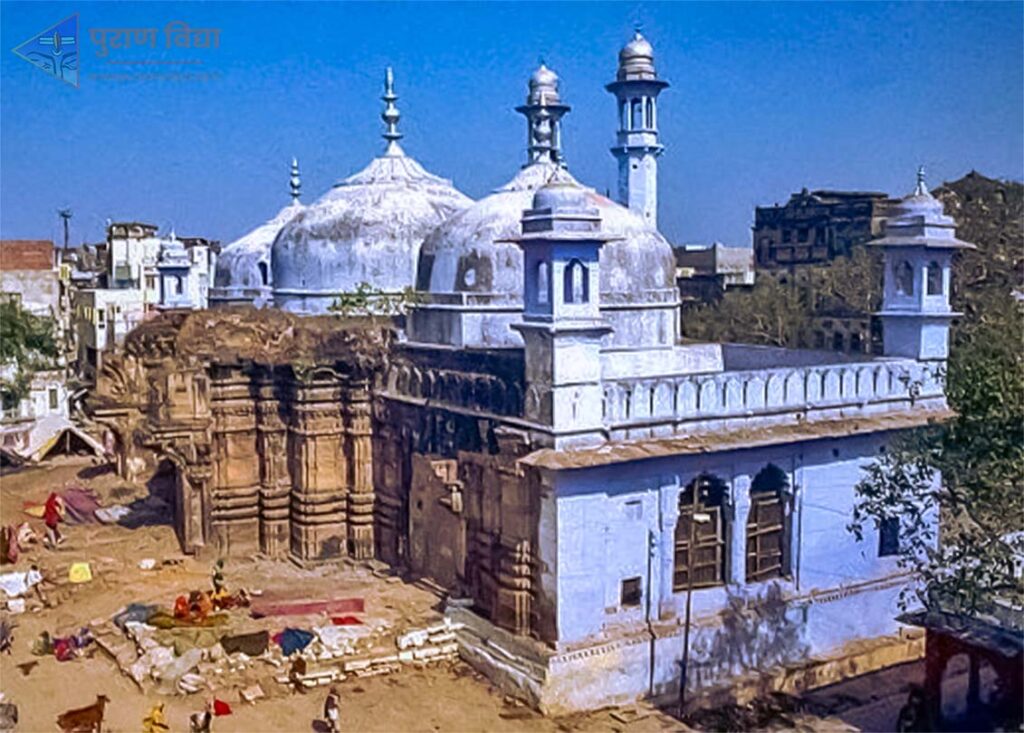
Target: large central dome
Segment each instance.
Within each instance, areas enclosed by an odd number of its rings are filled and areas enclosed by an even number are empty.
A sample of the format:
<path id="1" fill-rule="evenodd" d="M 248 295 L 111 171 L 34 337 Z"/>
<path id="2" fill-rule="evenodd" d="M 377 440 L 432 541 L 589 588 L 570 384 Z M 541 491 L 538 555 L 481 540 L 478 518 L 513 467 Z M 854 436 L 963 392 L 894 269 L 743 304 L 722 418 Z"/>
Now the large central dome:
<path id="1" fill-rule="evenodd" d="M 427 234 L 456 212 L 468 206 L 472 201 L 453 187 L 450 182 L 429 173 L 398 146 L 398 114 L 389 70 L 384 98 L 387 105 L 383 117 L 388 126 L 386 152 L 360 172 L 338 183 L 319 200 L 298 213 L 282 228 L 272 246 L 273 298 L 276 306 L 299 313 L 325 313 L 341 294 L 353 292 L 366 282 L 375 292 L 398 293 L 413 286 L 420 246 Z"/>
<path id="2" fill-rule="evenodd" d="M 522 337 L 510 327 L 521 320 L 523 308 L 524 270 L 522 250 L 512 241 L 519 235 L 523 211 L 530 208 L 536 191 L 547 184 L 559 182 L 582 187 L 588 208 L 598 209 L 602 233 L 613 237 L 600 252 L 600 291 L 602 318 L 613 328 L 605 347 L 619 349 L 672 347 L 678 324 L 675 260 L 670 244 L 640 215 L 577 183 L 565 168 L 561 147 L 561 117 L 571 109 L 560 98 L 557 75 L 542 64 L 530 79 L 526 104 L 516 109 L 527 118 L 528 164 L 508 183 L 438 226 L 423 242 L 417 274 L 417 288 L 421 297 L 409 320 L 409 341 L 466 348 L 518 347 Z"/>
<path id="3" fill-rule="evenodd" d="M 469 293 L 485 295 L 494 302 L 522 304 L 523 284 L 523 251 L 510 240 L 519 235 L 522 212 L 530 208 L 535 191 L 551 181 L 579 185 L 567 171 L 556 164 L 539 162 L 522 169 L 510 182 L 440 225 L 427 237 L 421 250 L 417 289 L 434 293 Z M 601 216 L 603 232 L 622 238 L 606 244 L 601 253 L 601 298 L 605 303 L 627 303 L 660 302 L 665 290 L 674 291 L 675 264 L 671 246 L 658 232 L 650 228 L 639 215 L 588 188 L 586 194 L 588 206 L 597 208 Z"/>

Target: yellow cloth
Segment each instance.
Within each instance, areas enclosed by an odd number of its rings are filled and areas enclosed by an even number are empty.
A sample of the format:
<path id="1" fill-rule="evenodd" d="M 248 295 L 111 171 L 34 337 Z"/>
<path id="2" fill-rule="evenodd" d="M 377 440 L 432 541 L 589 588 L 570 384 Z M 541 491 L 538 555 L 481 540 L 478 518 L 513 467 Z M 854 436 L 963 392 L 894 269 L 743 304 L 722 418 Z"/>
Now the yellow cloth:
<path id="1" fill-rule="evenodd" d="M 71 564 L 68 573 L 68 578 L 71 583 L 82 583 L 91 581 L 93 579 L 89 563 L 83 562 Z"/>
<path id="2" fill-rule="evenodd" d="M 152 708 L 149 714 L 143 721 L 143 733 L 166 733 L 169 729 L 165 717 L 163 703 Z"/>

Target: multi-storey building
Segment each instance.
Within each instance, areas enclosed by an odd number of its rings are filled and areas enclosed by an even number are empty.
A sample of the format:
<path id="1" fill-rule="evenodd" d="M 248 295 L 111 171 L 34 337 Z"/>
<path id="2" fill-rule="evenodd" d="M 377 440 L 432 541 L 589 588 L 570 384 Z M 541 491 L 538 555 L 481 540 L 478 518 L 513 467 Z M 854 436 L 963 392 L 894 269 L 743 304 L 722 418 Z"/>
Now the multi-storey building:
<path id="1" fill-rule="evenodd" d="M 865 243 L 881 234 L 883 222 L 897 202 L 884 193 L 870 192 L 851 192 L 824 190 L 809 191 L 805 188 L 800 192 L 792 195 L 786 204 L 756 208 L 752 240 L 758 266 L 768 268 L 824 263 L 838 256 L 849 254 L 854 246 Z"/>

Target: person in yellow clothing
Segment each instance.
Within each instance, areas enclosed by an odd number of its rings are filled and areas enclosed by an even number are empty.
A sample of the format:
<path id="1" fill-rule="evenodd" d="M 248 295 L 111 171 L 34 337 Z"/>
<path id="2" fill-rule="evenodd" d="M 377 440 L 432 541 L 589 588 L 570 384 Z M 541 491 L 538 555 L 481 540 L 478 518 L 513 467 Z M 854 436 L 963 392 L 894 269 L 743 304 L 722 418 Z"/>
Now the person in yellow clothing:
<path id="1" fill-rule="evenodd" d="M 143 733 L 168 733 L 169 727 L 167 723 L 164 709 L 166 704 L 160 703 L 152 707 L 147 717 L 143 721 Z"/>

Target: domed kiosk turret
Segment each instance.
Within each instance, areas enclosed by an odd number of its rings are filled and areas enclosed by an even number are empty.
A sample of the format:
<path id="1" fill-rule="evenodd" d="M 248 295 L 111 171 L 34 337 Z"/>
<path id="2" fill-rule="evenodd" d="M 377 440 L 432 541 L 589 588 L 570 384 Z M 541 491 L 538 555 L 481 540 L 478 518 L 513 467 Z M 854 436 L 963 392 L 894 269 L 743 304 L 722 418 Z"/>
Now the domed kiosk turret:
<path id="1" fill-rule="evenodd" d="M 385 79 L 384 113 L 386 149 L 383 155 L 373 160 L 364 170 L 338 183 L 315 203 L 301 211 L 282 228 L 272 247 L 273 301 L 279 307 L 296 313 L 324 314 L 341 294 L 354 291 L 363 283 L 384 294 L 398 294 L 413 285 L 420 246 L 427 234 L 443 221 L 473 202 L 453 187 L 449 181 L 428 173 L 418 162 L 404 153 L 399 143 L 397 98 L 392 73 L 388 68 Z"/>
<path id="2" fill-rule="evenodd" d="M 604 319 L 615 329 L 606 342 L 609 347 L 668 346 L 674 343 L 678 322 L 674 259 L 669 243 L 639 215 L 580 185 L 565 168 L 561 147 L 560 119 L 569 109 L 559 94 L 557 75 L 543 65 L 530 78 L 527 103 L 516 109 L 529 119 L 528 163 L 511 181 L 437 227 L 424 241 L 416 281 L 423 301 L 413 308 L 409 322 L 409 341 L 466 348 L 521 347 L 521 335 L 509 327 L 521 320 L 523 308 L 523 253 L 513 240 L 519 235 L 522 212 L 532 206 L 534 194 L 544 186 L 561 183 L 581 188 L 589 207 L 598 209 L 605 233 L 616 237 L 601 250 L 600 291 Z M 538 137 L 535 130 L 548 131 L 540 122 L 551 122 L 551 137 Z"/>

